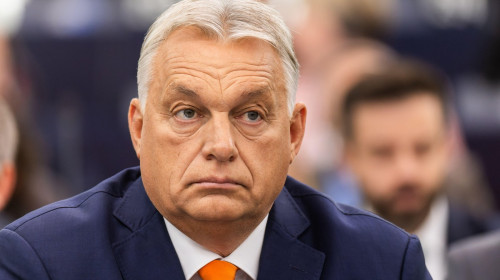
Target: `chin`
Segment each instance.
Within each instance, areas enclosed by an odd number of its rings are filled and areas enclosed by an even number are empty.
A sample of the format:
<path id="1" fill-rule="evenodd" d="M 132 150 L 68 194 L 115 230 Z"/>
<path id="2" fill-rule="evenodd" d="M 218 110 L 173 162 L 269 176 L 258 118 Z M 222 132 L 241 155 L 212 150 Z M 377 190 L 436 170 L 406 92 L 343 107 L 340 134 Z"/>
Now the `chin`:
<path id="1" fill-rule="evenodd" d="M 392 212 L 399 215 L 406 215 L 410 216 L 413 215 L 417 215 L 422 212 L 422 207 L 418 205 L 411 206 L 407 205 L 404 206 L 395 208 L 394 208 Z"/>
<path id="2" fill-rule="evenodd" d="M 200 221 L 219 222 L 229 222 L 239 220 L 244 216 L 243 214 L 230 211 L 219 212 L 217 211 L 208 211 L 204 212 L 200 212 L 196 213 L 193 215 L 196 219 Z"/>
<path id="3" fill-rule="evenodd" d="M 397 201 L 394 205 L 393 209 L 397 211 L 406 212 L 418 212 L 422 210 L 424 205 L 423 200 L 416 197 L 412 197 L 414 198 L 398 199 Z"/>
<path id="4" fill-rule="evenodd" d="M 231 204 L 223 203 L 214 204 L 212 203 L 201 205 L 192 211 L 192 216 L 199 220 L 212 221 L 230 221 L 240 219 L 245 216 L 244 207 L 237 203 L 232 202 Z"/>
<path id="5" fill-rule="evenodd" d="M 394 208 L 393 207 L 392 213 L 396 215 L 396 216 L 412 218 L 411 217 L 421 216 L 424 211 L 424 207 L 423 206 L 419 204 L 420 205 L 405 205 L 400 207 Z"/>

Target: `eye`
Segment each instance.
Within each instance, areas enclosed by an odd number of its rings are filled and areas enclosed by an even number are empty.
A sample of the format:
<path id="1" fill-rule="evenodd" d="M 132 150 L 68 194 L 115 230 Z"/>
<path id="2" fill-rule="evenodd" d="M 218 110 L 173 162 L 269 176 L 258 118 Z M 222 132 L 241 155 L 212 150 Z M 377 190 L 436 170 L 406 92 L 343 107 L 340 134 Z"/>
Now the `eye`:
<path id="1" fill-rule="evenodd" d="M 197 115 L 196 111 L 192 109 L 183 109 L 179 111 L 174 115 L 178 118 L 182 120 L 190 120 L 194 119 Z"/>
<path id="2" fill-rule="evenodd" d="M 372 150 L 372 153 L 376 158 L 381 159 L 388 159 L 392 157 L 393 153 L 393 149 L 392 149 L 389 147 L 377 147 Z"/>
<path id="3" fill-rule="evenodd" d="M 262 118 L 258 111 L 249 111 L 247 112 L 245 112 L 242 117 L 243 117 L 244 120 L 248 122 L 257 122 L 261 120 Z"/>

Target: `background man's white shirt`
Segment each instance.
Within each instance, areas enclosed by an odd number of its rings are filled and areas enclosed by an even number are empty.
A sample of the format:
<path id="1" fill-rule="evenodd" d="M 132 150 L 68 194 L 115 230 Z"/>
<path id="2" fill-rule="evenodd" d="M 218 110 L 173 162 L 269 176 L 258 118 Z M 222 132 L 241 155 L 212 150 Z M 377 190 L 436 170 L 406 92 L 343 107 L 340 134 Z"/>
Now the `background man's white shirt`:
<path id="1" fill-rule="evenodd" d="M 433 202 L 428 216 L 420 227 L 416 230 L 415 234 L 419 237 L 423 249 L 426 265 L 430 273 L 434 280 L 442 280 L 446 279 L 447 269 L 447 230 L 449 211 L 448 199 L 444 196 L 440 196 Z"/>

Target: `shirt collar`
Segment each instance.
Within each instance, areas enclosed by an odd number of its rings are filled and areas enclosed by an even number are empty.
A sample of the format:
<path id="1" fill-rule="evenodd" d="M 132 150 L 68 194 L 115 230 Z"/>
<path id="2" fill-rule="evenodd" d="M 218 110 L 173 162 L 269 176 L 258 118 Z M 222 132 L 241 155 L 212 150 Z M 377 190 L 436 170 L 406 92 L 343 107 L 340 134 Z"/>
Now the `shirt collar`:
<path id="1" fill-rule="evenodd" d="M 197 272 L 201 268 L 208 263 L 216 259 L 225 260 L 235 265 L 253 279 L 257 279 L 260 256 L 268 218 L 268 214 L 242 244 L 241 244 L 228 256 L 224 258 L 213 252 L 208 250 L 188 237 L 173 225 L 165 218 L 166 227 L 182 267 L 186 279 L 191 279 Z"/>
<path id="2" fill-rule="evenodd" d="M 430 247 L 437 247 L 435 246 L 445 247 L 446 243 L 447 229 L 447 223 L 449 214 L 449 210 L 447 198 L 443 194 L 435 199 L 435 201 L 431 204 L 431 208 L 426 218 L 419 228 L 414 232 L 424 244 Z"/>
<path id="3" fill-rule="evenodd" d="M 447 229 L 449 213 L 448 201 L 444 195 L 439 197 L 433 202 L 429 214 L 420 227 L 414 232 L 420 239 L 428 270 L 434 279 L 445 279 L 447 267 L 446 261 L 447 239 Z"/>

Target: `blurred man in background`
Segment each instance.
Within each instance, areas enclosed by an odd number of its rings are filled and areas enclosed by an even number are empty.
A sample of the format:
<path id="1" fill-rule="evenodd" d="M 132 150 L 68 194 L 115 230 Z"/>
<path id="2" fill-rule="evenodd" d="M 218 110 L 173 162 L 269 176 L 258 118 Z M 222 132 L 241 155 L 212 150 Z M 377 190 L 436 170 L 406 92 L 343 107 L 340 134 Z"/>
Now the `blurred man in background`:
<path id="1" fill-rule="evenodd" d="M 18 141 L 18 133 L 15 120 L 13 115 L 4 99 L 0 95 L 0 228 L 3 228 L 10 219 L 10 217 L 6 217 L 5 213 L 1 212 L 7 205 L 14 191 L 16 180 L 16 173 L 15 160 Z"/>
<path id="2" fill-rule="evenodd" d="M 346 158 L 361 187 L 366 207 L 409 232 L 417 235 L 421 238 L 427 265 L 434 279 L 444 279 L 446 272 L 446 255 L 447 245 L 459 239 L 485 231 L 487 227 L 478 220 L 451 204 L 445 195 L 444 182 L 447 174 L 451 147 L 447 90 L 439 74 L 424 65 L 409 61 L 400 61 L 387 65 L 385 70 L 372 75 L 368 75 L 352 88 L 344 101 L 342 120 Z"/>

